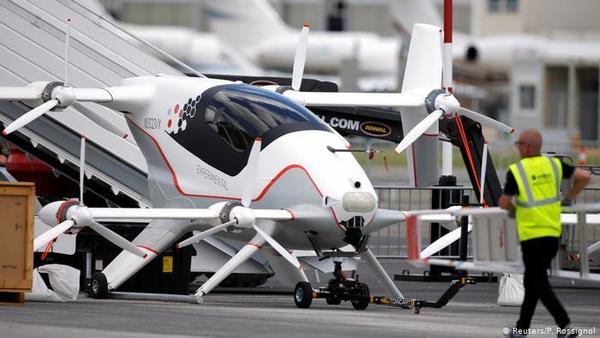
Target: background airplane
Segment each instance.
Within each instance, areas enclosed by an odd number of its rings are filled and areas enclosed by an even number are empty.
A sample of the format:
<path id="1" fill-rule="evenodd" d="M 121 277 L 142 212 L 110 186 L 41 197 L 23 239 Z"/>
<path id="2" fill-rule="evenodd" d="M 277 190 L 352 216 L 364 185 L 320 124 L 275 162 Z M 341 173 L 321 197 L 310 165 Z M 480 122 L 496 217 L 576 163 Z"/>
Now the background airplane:
<path id="1" fill-rule="evenodd" d="M 289 72 L 293 63 L 298 34 L 296 30 L 286 25 L 268 2 L 264 0 L 253 0 L 249 1 L 239 0 L 217 1 L 210 0 L 205 2 L 211 29 L 221 39 L 236 47 L 244 55 L 261 67 Z M 396 76 L 398 68 L 398 57 L 402 41 L 398 38 L 383 38 L 373 33 L 361 32 L 313 32 L 310 37 L 305 68 L 307 73 L 320 74 L 338 74 L 344 60 L 354 59 L 358 60 L 358 67 L 361 75 L 380 76 Z"/>
<path id="2" fill-rule="evenodd" d="M 600 59 L 600 40 L 596 39 L 560 38 L 553 38 L 531 34 L 505 34 L 480 37 L 457 31 L 453 31 L 453 57 L 457 65 L 465 65 L 472 68 L 479 66 L 481 70 L 487 70 L 509 72 L 514 57 L 542 59 L 549 63 L 553 62 L 563 62 L 567 60 L 574 59 L 585 61 L 594 61 Z M 433 1 L 429 0 L 418 1 L 410 0 L 390 0 L 390 12 L 394 21 L 394 25 L 402 35 L 406 36 L 415 22 L 442 26 L 442 19 Z"/>

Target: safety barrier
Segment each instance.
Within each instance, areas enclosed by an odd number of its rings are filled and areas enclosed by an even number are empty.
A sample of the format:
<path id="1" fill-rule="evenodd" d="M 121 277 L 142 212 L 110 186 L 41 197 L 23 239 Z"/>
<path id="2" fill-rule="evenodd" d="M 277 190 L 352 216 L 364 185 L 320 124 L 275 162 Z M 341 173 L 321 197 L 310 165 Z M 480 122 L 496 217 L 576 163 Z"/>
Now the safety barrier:
<path id="1" fill-rule="evenodd" d="M 403 211 L 428 209 L 432 208 L 432 196 L 442 190 L 454 192 L 449 194 L 451 203 L 460 204 L 462 195 L 469 195 L 469 201 L 476 202 L 475 194 L 471 186 L 437 187 L 416 188 L 405 186 L 379 185 L 374 188 L 378 195 L 380 208 Z M 398 223 L 372 234 L 369 243 L 371 250 L 380 258 L 407 258 L 405 223 Z M 590 204 L 600 201 L 600 187 L 588 187 L 577 197 L 576 204 Z M 569 223 L 564 226 L 562 246 L 569 252 L 575 251 L 576 244 L 575 242 L 574 223 Z M 593 243 L 600 241 L 600 227 L 589 227 L 586 231 L 586 238 Z M 425 243 L 430 243 L 430 227 L 423 227 L 421 240 Z M 472 256 L 472 238 L 469 244 L 469 256 Z"/>
<path id="2" fill-rule="evenodd" d="M 496 207 L 490 208 L 463 209 L 454 213 L 457 217 L 470 216 L 473 224 L 473 261 L 465 261 L 437 258 L 423 258 L 415 256 L 415 252 L 421 252 L 421 245 L 419 233 L 421 228 L 418 216 L 411 216 L 411 220 L 407 220 L 407 237 L 411 240 L 407 243 L 409 255 L 409 260 L 418 265 L 436 265 L 453 267 L 457 269 L 477 271 L 522 273 L 523 269 L 514 221 L 506 217 L 506 211 Z M 586 233 L 587 228 L 600 226 L 600 216 L 594 213 L 600 212 L 600 203 L 594 204 L 582 204 L 563 209 L 565 213 L 560 217 L 563 225 L 574 224 L 576 235 L 576 246 L 578 261 L 578 265 L 576 270 L 563 269 L 560 265 L 560 254 L 552 263 L 551 276 L 596 281 L 600 281 L 600 273 L 590 272 L 590 254 L 600 250 L 600 242 L 590 240 Z"/>

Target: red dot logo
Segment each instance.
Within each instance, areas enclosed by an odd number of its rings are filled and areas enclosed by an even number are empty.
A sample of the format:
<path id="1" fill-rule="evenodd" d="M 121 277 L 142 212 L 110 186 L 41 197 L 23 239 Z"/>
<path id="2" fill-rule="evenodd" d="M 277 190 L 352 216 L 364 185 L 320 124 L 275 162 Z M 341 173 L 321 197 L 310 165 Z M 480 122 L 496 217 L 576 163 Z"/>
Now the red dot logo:
<path id="1" fill-rule="evenodd" d="M 167 123 L 167 127 L 170 128 L 171 128 L 172 124 L 172 120 L 170 118 Z"/>

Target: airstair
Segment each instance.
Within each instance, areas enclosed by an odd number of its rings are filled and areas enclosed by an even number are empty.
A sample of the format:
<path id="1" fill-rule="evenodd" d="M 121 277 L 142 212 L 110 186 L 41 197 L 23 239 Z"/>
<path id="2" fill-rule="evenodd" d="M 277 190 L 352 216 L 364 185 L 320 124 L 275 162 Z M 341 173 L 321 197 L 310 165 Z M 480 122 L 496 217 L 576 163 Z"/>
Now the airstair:
<path id="1" fill-rule="evenodd" d="M 133 44 L 133 38 L 111 21 L 98 15 L 90 1 L 56 0 L 10 0 L 0 2 L 0 77 L 2 86 L 23 86 L 35 81 L 65 81 L 65 42 L 67 17 L 72 19 L 68 69 L 68 84 L 77 87 L 101 87 L 118 85 L 123 78 L 160 74 L 181 74 L 179 72 Z M 15 133 L 6 136 L 7 140 L 44 161 L 63 175 L 77 177 L 79 160 L 79 141 L 82 134 L 88 139 L 86 175 L 88 179 L 86 187 L 117 205 L 128 205 L 137 204 L 142 207 L 151 205 L 146 180 L 147 169 L 146 164 L 133 138 L 127 135 L 128 129 L 124 118 L 117 112 L 93 103 L 77 103 L 63 111 L 51 112 Z M 6 125 L 32 108 L 17 102 L 0 102 L 0 122 Z"/>
<path id="2" fill-rule="evenodd" d="M 67 19 L 71 19 L 69 59 L 68 66 L 68 84 L 75 87 L 102 87 L 119 85 L 122 79 L 137 76 L 153 76 L 158 74 L 179 75 L 183 74 L 155 57 L 160 52 L 131 35 L 105 16 L 102 8 L 93 0 L 0 0 L 0 86 L 23 86 L 35 81 L 65 81 L 65 48 Z M 120 113 L 94 103 L 76 103 L 62 111 L 50 112 L 15 132 L 5 136 L 6 140 L 49 165 L 57 173 L 78 182 L 80 137 L 85 136 L 87 140 L 85 173 L 87 178 L 85 188 L 103 199 L 107 205 L 118 207 L 149 207 L 151 203 L 147 182 L 147 166 L 142 154 L 131 136 L 124 118 Z M 234 247 L 216 238 L 213 244 L 202 242 L 194 246 L 198 254 L 192 258 L 192 271 L 214 271 L 214 266 L 226 262 Z M 34 101 L 28 106 L 20 102 L 0 102 L 0 129 L 40 103 Z M 269 272 L 264 261 L 256 260 L 240 268 L 238 272 L 262 275 Z M 211 256 L 211 262 L 194 258 Z M 85 274 L 89 275 L 90 266 L 85 266 Z"/>

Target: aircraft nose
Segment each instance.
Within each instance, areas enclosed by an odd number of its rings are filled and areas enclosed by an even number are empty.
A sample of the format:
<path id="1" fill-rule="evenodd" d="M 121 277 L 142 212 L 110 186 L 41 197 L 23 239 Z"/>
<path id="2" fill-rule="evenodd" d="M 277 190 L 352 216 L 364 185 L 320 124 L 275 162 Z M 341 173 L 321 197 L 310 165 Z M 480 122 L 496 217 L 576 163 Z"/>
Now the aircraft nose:
<path id="1" fill-rule="evenodd" d="M 374 195 L 368 192 L 347 192 L 343 194 L 342 201 L 342 206 L 345 211 L 350 212 L 366 213 L 375 210 L 376 204 L 376 200 Z"/>

